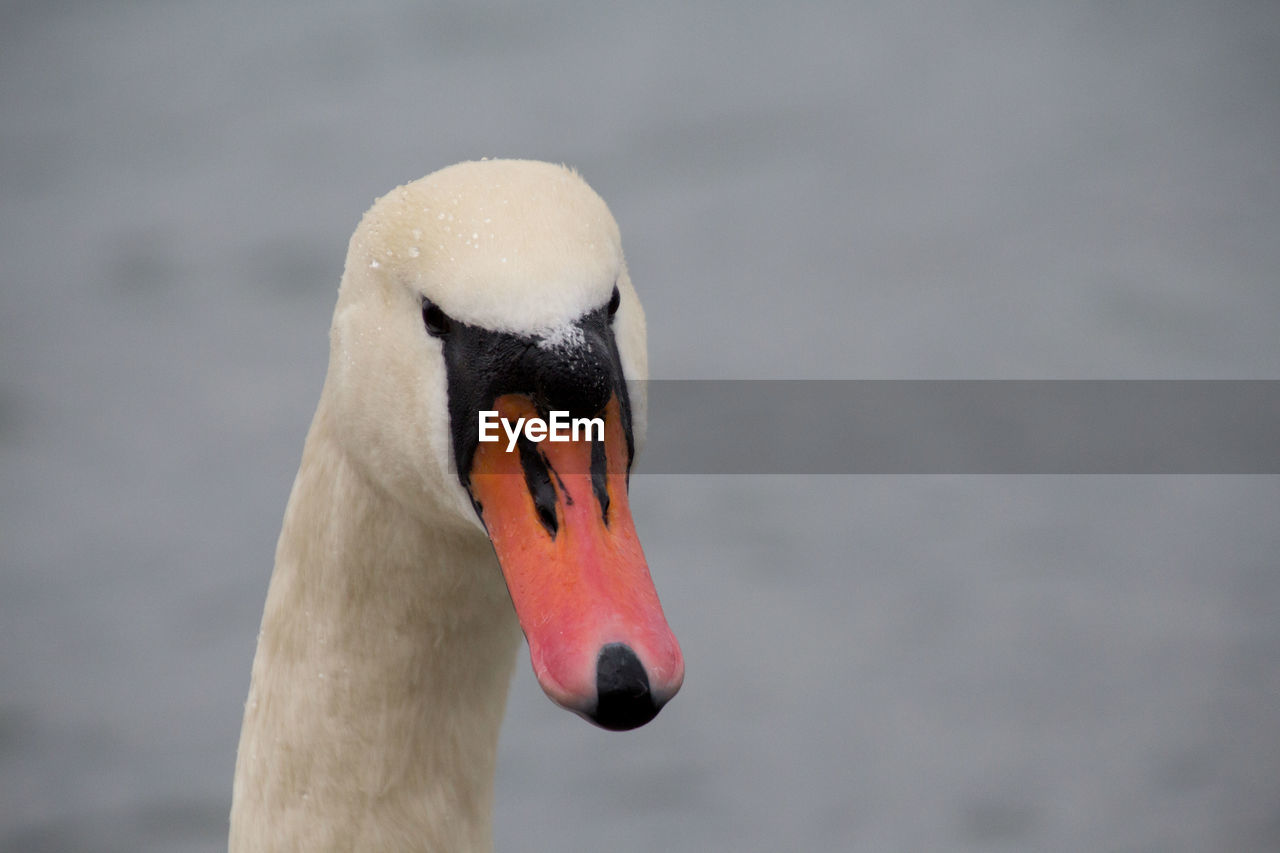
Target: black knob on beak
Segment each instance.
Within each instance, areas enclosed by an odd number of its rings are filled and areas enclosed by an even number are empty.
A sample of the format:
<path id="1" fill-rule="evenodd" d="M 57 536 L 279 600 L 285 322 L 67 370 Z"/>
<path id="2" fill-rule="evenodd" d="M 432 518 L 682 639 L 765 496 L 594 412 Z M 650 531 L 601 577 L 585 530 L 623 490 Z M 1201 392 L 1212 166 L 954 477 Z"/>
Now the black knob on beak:
<path id="1" fill-rule="evenodd" d="M 571 417 L 591 417 L 597 415 L 605 406 L 614 390 L 613 361 L 609 347 L 600 332 L 590 327 L 580 326 L 573 330 L 579 334 L 566 336 L 562 342 L 543 342 L 529 351 L 529 357 L 535 358 L 534 371 L 537 402 L 548 410 L 568 411 Z"/>

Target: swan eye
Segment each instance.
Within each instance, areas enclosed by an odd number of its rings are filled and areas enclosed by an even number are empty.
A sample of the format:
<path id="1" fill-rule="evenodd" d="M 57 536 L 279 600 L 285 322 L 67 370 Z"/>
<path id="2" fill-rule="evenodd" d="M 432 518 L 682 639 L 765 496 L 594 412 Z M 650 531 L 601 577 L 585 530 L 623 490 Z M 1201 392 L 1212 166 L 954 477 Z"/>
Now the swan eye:
<path id="1" fill-rule="evenodd" d="M 617 286 L 615 284 L 607 309 L 609 317 L 613 317 L 616 313 L 620 305 L 620 292 Z"/>
<path id="2" fill-rule="evenodd" d="M 429 334 L 438 337 L 446 335 L 451 329 L 452 323 L 450 319 L 441 309 L 425 297 L 422 302 L 422 314 L 424 325 Z"/>

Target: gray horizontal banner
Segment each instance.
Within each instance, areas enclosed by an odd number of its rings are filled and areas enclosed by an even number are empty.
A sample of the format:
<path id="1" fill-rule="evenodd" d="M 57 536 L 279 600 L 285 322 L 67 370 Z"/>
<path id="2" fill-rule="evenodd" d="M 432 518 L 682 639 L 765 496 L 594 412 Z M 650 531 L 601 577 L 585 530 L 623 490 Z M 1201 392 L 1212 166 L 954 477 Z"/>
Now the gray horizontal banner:
<path id="1" fill-rule="evenodd" d="M 648 380 L 648 442 L 634 469 L 640 474 L 1280 474 L 1280 380 L 1033 380 L 915 381 L 891 380 Z"/>

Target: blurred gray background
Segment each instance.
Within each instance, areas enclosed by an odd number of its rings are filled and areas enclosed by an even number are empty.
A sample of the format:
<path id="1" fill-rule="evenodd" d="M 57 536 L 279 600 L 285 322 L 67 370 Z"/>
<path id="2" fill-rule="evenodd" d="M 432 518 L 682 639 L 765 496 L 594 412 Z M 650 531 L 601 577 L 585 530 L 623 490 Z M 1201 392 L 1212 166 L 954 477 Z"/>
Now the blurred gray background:
<path id="1" fill-rule="evenodd" d="M 0 4 L 0 843 L 4 851 L 215 851 L 223 848 L 240 714 L 278 526 L 326 364 L 328 323 L 349 233 L 374 196 L 446 164 L 483 155 L 536 157 L 575 164 L 612 206 L 649 316 L 653 374 L 660 378 L 1280 378 L 1280 7 L 1270 2 L 636 4 L 233 2 L 22 2 Z M 522 656 L 502 737 L 495 823 L 499 850 L 728 851 L 829 850 L 1278 851 L 1280 843 L 1280 477 L 648 476 L 634 478 L 634 512 L 666 610 L 689 659 L 686 688 L 651 726 L 626 736 L 597 731 L 546 701 Z"/>

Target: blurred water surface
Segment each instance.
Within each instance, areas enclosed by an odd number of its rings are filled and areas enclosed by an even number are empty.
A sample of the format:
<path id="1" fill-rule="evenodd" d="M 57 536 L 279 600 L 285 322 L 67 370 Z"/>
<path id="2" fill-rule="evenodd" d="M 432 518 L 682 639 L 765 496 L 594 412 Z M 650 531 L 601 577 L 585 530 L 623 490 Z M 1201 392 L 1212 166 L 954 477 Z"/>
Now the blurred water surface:
<path id="1" fill-rule="evenodd" d="M 450 162 L 489 154 L 573 163 L 613 206 L 648 315 L 656 378 L 1280 378 L 1280 13 L 1273 4 L 844 3 L 581 5 L 573 4 L 64 2 L 8 2 L 0 16 L 0 848 L 17 851 L 211 851 L 223 848 L 241 709 L 279 521 L 326 365 L 326 332 L 349 232 L 375 195 Z M 667 612 L 689 658 L 685 691 L 651 726 L 623 737 L 596 731 L 546 702 L 522 660 L 503 732 L 495 820 L 499 850 L 1280 850 L 1280 479 L 1272 477 L 639 477 L 633 479 L 634 511 Z"/>

